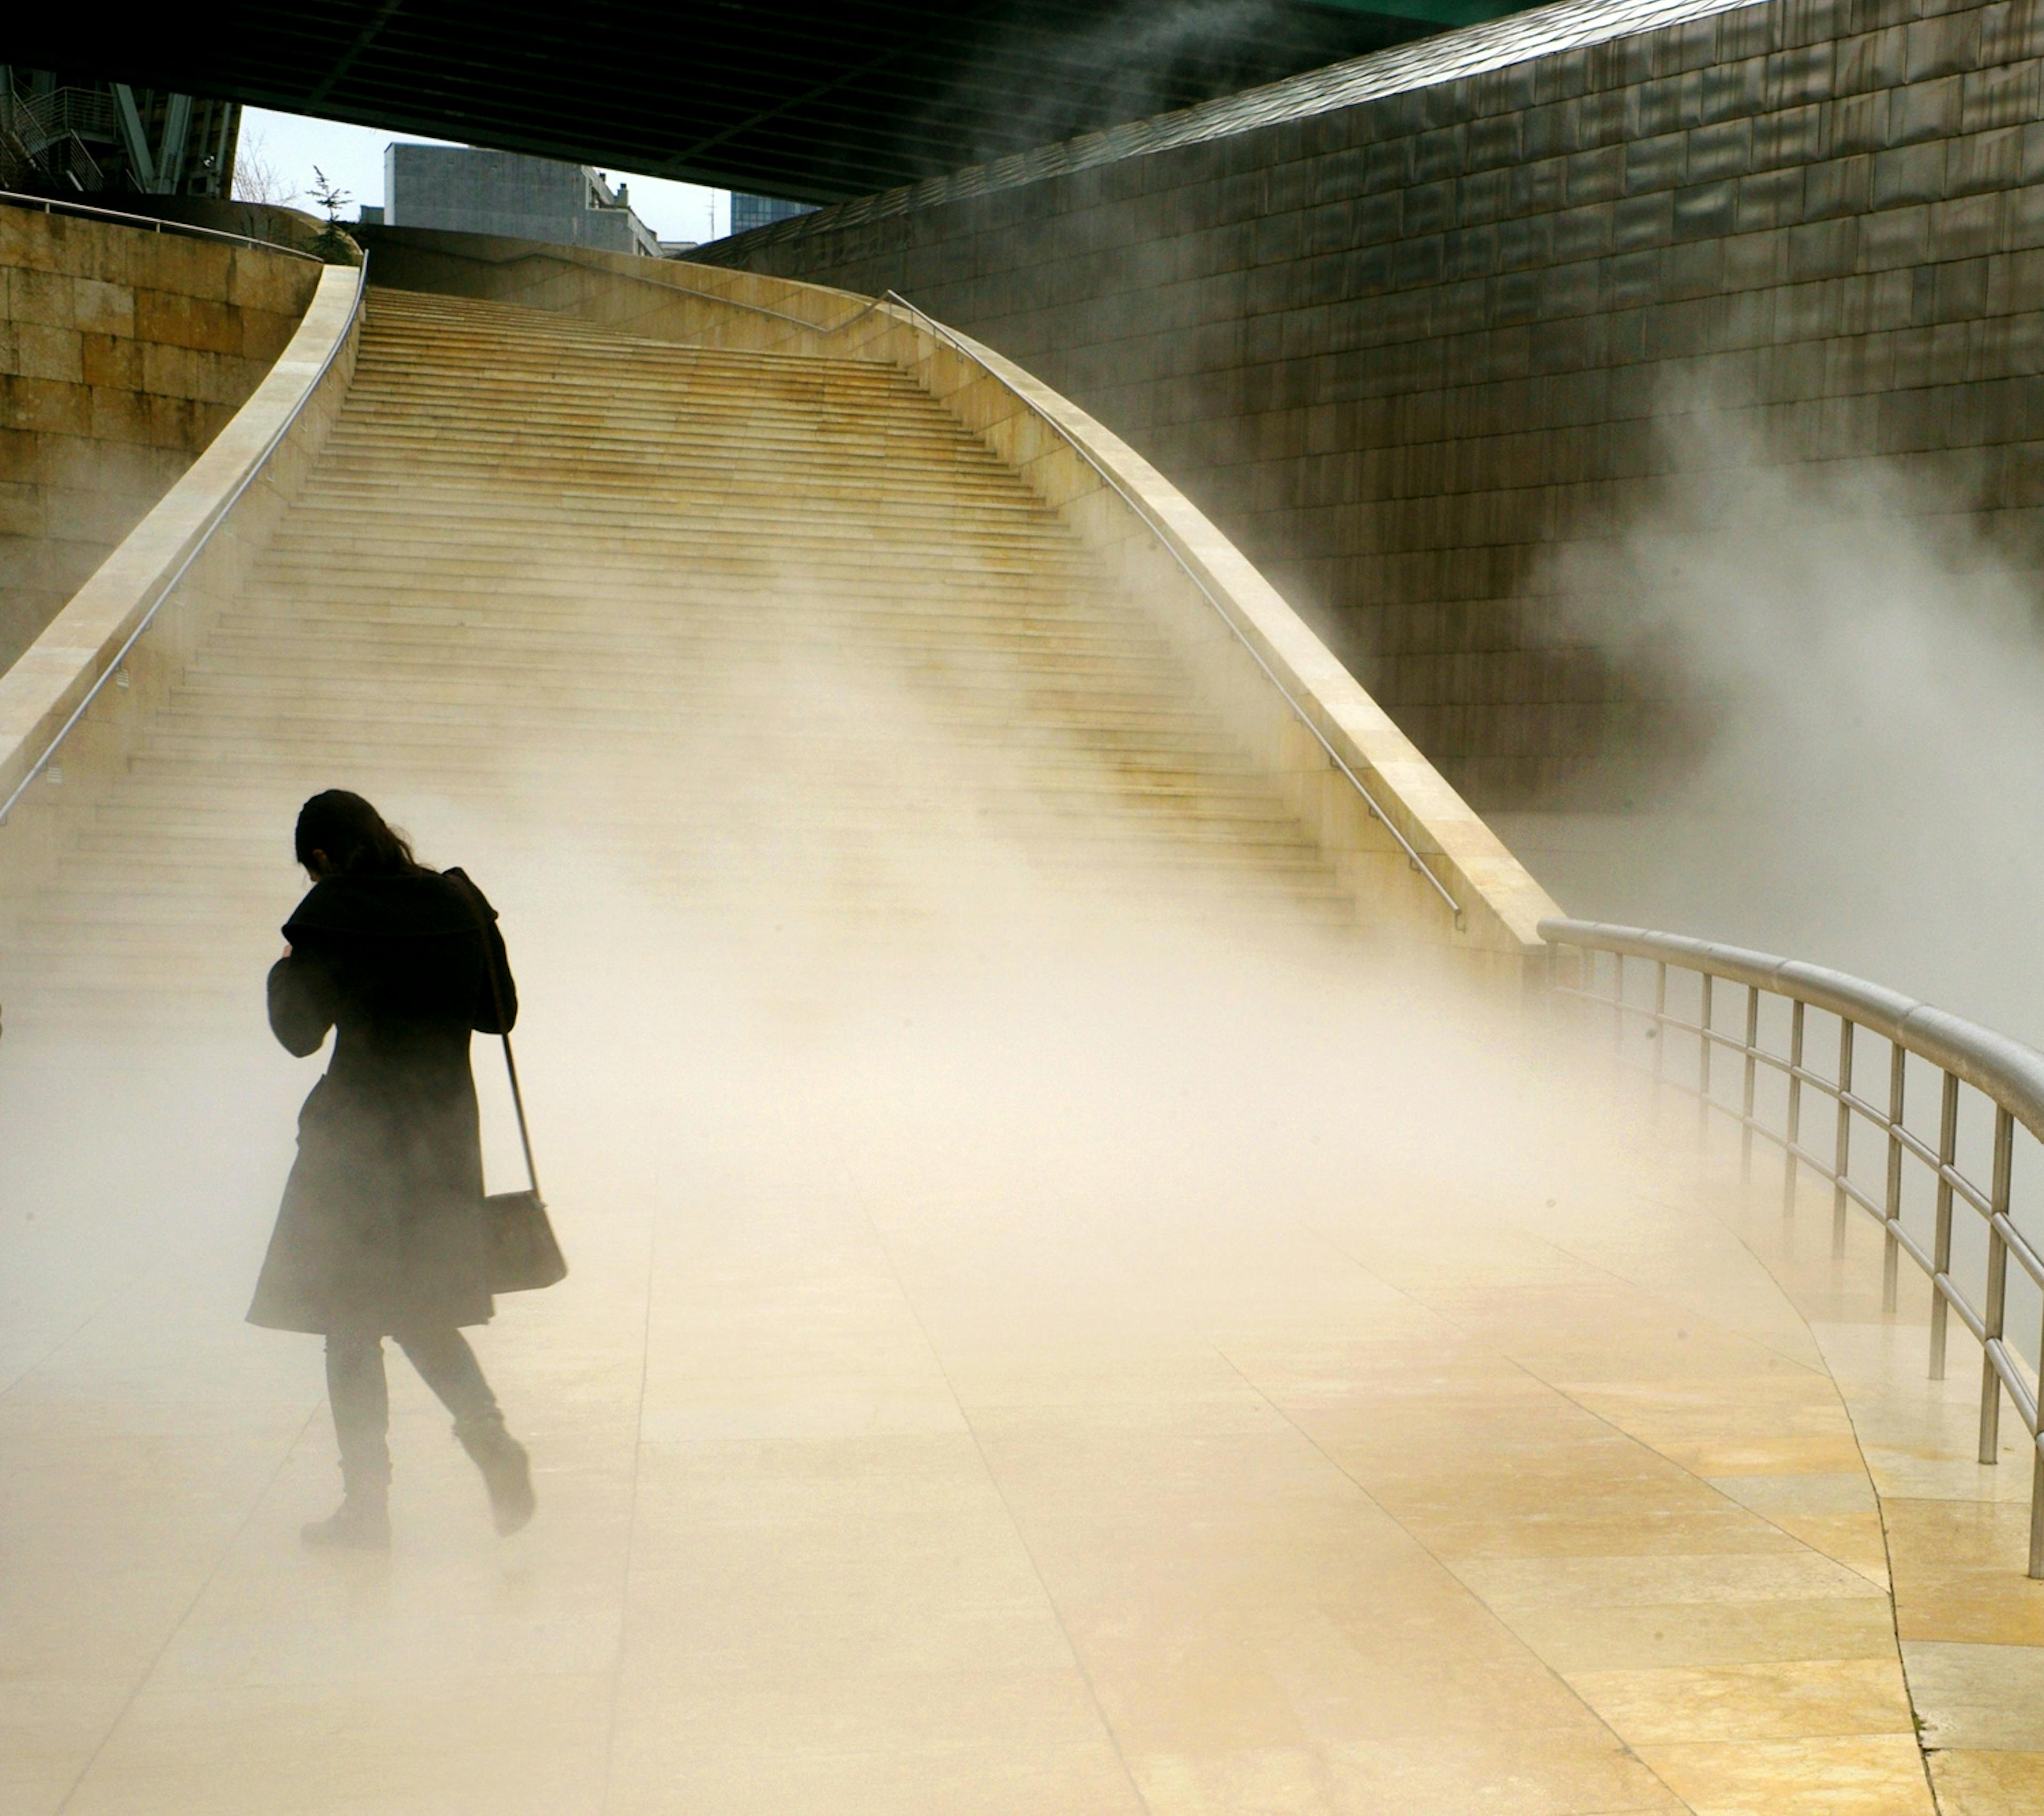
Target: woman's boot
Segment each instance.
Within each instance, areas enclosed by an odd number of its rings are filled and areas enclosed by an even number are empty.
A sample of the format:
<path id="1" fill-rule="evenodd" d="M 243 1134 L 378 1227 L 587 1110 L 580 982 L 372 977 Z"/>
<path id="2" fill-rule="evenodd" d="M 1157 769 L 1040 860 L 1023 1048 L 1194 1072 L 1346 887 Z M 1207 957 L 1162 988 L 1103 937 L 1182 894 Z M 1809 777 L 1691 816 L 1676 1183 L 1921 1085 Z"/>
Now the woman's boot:
<path id="1" fill-rule="evenodd" d="M 482 1473 L 490 1500 L 495 1526 L 499 1535 L 508 1536 L 522 1529 L 533 1517 L 537 1503 L 532 1484 L 528 1453 L 505 1430 L 500 1415 L 471 1421 L 458 1419 L 454 1426 L 455 1433 Z"/>
<path id="2" fill-rule="evenodd" d="M 340 1508 L 325 1520 L 307 1523 L 301 1531 L 308 1545 L 367 1549 L 387 1549 L 391 1541 L 387 1502 L 392 1470 L 387 1442 L 388 1400 L 381 1338 L 345 1328 L 328 1334 L 325 1350 L 326 1372 L 345 1495 Z"/>
<path id="3" fill-rule="evenodd" d="M 339 1510 L 326 1519 L 307 1523 L 302 1530 L 302 1541 L 311 1545 L 375 1550 L 389 1549 L 391 1537 L 386 1503 L 352 1495 L 345 1497 Z"/>
<path id="4" fill-rule="evenodd" d="M 344 1469 L 344 1496 L 340 1508 L 327 1519 L 308 1523 L 302 1530 L 302 1541 L 310 1545 L 373 1550 L 388 1549 L 391 1538 L 388 1509 L 388 1465 L 380 1472 L 372 1469 Z"/>

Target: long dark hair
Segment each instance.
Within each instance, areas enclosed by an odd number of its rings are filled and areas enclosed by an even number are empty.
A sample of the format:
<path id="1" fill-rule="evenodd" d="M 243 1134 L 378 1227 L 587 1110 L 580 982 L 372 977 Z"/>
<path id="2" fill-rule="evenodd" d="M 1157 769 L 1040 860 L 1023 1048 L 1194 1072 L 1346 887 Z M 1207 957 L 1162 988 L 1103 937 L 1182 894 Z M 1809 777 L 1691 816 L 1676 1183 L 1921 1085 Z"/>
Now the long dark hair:
<path id="1" fill-rule="evenodd" d="M 367 800 L 348 790 L 329 789 L 309 798 L 302 808 L 295 826 L 294 849 L 298 862 L 310 870 L 314 853 L 324 854 L 330 873 L 405 874 L 421 871 L 406 835 L 390 826 Z"/>

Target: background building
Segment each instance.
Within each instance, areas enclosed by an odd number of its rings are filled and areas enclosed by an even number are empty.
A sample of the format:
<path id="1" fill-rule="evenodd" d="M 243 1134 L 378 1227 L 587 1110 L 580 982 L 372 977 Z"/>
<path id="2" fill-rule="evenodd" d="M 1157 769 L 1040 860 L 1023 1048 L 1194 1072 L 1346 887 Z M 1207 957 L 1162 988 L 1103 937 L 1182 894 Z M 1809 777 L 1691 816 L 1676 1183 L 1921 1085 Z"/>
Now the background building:
<path id="1" fill-rule="evenodd" d="M 814 211 L 814 205 L 735 191 L 731 195 L 731 232 L 736 235 Z"/>
<path id="2" fill-rule="evenodd" d="M 81 77 L 71 71 L 0 65 L 0 186 L 29 193 L 64 195 L 114 194 L 222 198 L 230 192 L 241 111 L 237 103 L 194 98 L 191 95 Z"/>
<path id="3" fill-rule="evenodd" d="M 383 225 L 494 235 L 658 257 L 663 252 L 656 236 L 630 209 L 628 186 L 611 186 L 590 167 L 478 148 L 394 144 L 386 152 L 386 200 L 379 217 Z"/>

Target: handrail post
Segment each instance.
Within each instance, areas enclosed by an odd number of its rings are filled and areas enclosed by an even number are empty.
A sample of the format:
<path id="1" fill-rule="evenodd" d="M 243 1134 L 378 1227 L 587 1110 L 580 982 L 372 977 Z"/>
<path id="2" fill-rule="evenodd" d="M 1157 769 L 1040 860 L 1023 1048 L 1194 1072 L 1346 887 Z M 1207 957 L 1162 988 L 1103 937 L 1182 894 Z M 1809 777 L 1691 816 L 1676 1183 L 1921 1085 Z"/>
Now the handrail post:
<path id="1" fill-rule="evenodd" d="M 1614 1010 L 1612 1027 L 1615 1056 L 1622 1060 L 1623 1050 L 1625 965 L 1625 954 L 1613 952 L 1613 987 L 1612 1000 Z"/>
<path id="2" fill-rule="evenodd" d="M 1939 1173 L 1937 1188 L 1933 1260 L 1933 1293 L 1931 1311 L 1929 1379 L 1939 1381 L 1946 1379 L 1949 1305 L 1945 1288 L 1951 1263 L 1954 1191 L 1950 1176 L 1956 1159 L 1959 1078 L 1949 1070 L 1942 1074 L 1938 1156 Z"/>
<path id="3" fill-rule="evenodd" d="M 1888 1156 L 1885 1200 L 1883 1308 L 1885 1314 L 1892 1315 L 1897 1308 L 1900 1250 L 1897 1237 L 1901 1213 L 1903 1151 L 1901 1134 L 1905 1105 L 1907 1050 L 1898 1039 L 1891 1038 Z"/>
<path id="4" fill-rule="evenodd" d="M 1838 1095 L 1835 1151 L 1832 1254 L 1835 1260 L 1843 1258 L 1846 1246 L 1847 1200 L 1845 1183 L 1849 1167 L 1851 1111 L 1846 1100 L 1852 1088 L 1855 1026 L 1849 1019 L 1841 1018 L 1838 1077 Z"/>
<path id="5" fill-rule="evenodd" d="M 1747 985 L 1741 1141 L 1741 1183 L 1750 1184 L 1755 1105 L 1760 992 L 1757 985 Z"/>
<path id="6" fill-rule="evenodd" d="M 1700 973 L 1700 1044 L 1698 1069 L 1698 1137 L 1700 1143 L 1708 1142 L 1709 1131 L 1709 1112 L 1712 1104 L 1712 1037 L 1713 1018 L 1713 976 L 1708 971 Z"/>
<path id="7" fill-rule="evenodd" d="M 1665 1076 L 1666 1035 L 1666 996 L 1668 965 L 1664 959 L 1655 962 L 1655 986 L 1652 1030 L 1654 1048 L 1654 1108 L 1657 1125 L 1661 1114 Z"/>
<path id="8" fill-rule="evenodd" d="M 1792 1004 L 1790 1050 L 1783 1185 L 1783 1212 L 1785 1219 L 1792 1218 L 1795 1204 L 1800 1130 L 1801 1093 L 1806 1005 L 1798 998 Z"/>
<path id="9" fill-rule="evenodd" d="M 2027 1576 L 2033 1580 L 2044 1579 L 2044 1452 L 2033 1438 L 2032 1446 L 2032 1501 Z"/>
<path id="10" fill-rule="evenodd" d="M 2002 1342 L 2005 1325 L 2008 1249 L 1997 1220 L 2006 1216 L 2009 1204 L 2014 1116 L 2007 1108 L 1997 1105 L 1995 1127 L 1986 1302 L 1983 1308 L 1984 1334 L 1978 1461 L 1984 1465 L 1998 1462 L 1998 1434 L 2001 1385 L 1993 1352 Z"/>

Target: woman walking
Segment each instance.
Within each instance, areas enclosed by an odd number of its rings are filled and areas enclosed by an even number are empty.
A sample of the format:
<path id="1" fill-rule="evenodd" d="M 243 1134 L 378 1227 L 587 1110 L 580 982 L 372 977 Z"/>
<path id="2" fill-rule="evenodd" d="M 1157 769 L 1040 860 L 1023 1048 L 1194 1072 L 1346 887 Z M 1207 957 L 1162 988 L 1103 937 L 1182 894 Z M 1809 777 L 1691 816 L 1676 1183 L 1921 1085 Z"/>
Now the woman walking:
<path id="1" fill-rule="evenodd" d="M 486 1266 L 478 1108 L 469 1058 L 471 1032 L 509 1033 L 516 1016 L 516 995 L 494 911 L 459 869 L 439 873 L 416 862 L 407 842 L 359 795 L 331 789 L 306 801 L 296 823 L 295 854 L 314 885 L 286 923 L 286 952 L 268 974 L 268 1016 L 276 1038 L 294 1056 L 310 1056 L 336 1030 L 332 1061 L 300 1111 L 298 1148 L 248 1316 L 259 1326 L 321 1334 L 345 1496 L 336 1514 L 303 1529 L 307 1543 L 380 1549 L 390 1543 L 388 1405 L 382 1341 L 392 1336 L 454 1417 L 454 1433 L 481 1470 L 500 1534 L 519 1530 L 535 1511 L 527 1454 L 513 1438 L 461 1327 L 488 1322 L 494 1310 Z"/>

